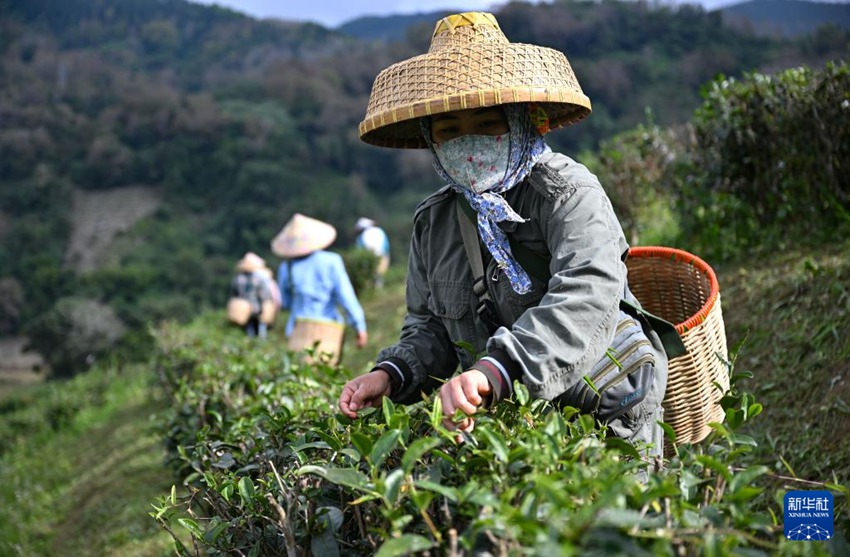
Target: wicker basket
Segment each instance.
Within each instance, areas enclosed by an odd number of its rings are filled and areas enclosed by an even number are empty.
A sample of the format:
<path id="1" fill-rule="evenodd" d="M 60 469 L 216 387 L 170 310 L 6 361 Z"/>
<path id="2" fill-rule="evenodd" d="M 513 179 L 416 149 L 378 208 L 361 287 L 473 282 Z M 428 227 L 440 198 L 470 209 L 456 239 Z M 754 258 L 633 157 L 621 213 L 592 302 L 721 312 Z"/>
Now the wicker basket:
<path id="1" fill-rule="evenodd" d="M 230 322 L 240 326 L 245 326 L 252 315 L 252 307 L 250 301 L 246 299 L 237 297 L 231 297 L 228 301 L 226 308 L 228 319 Z"/>
<path id="2" fill-rule="evenodd" d="M 627 261 L 629 285 L 632 292 L 646 310 L 674 324 L 688 352 L 670 360 L 668 382 L 664 399 L 665 421 L 676 432 L 676 444 L 700 442 L 712 431 L 707 424 L 711 422 L 723 422 L 724 412 L 719 402 L 730 383 L 726 362 L 728 358 L 718 282 L 713 269 L 699 257 L 678 249 L 662 247 L 636 247 L 630 249 Z"/>
<path id="3" fill-rule="evenodd" d="M 344 325 L 335 321 L 307 318 L 297 318 L 291 335 L 288 342 L 288 350 L 298 352 L 312 347 L 318 343 L 315 354 L 321 360 L 333 365 L 338 364 L 342 353 L 342 346 L 344 335 Z M 311 363 L 315 360 L 305 353 L 304 359 L 307 363 Z"/>

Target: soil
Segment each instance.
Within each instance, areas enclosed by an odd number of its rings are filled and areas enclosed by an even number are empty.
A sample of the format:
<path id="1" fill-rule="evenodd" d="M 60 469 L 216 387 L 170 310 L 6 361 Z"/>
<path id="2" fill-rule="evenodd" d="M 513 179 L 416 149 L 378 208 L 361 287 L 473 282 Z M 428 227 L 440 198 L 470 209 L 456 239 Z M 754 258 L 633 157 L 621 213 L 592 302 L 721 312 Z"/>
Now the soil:
<path id="1" fill-rule="evenodd" d="M 109 251 L 110 245 L 117 235 L 128 230 L 138 221 L 152 214 L 161 205 L 161 196 L 156 188 L 145 186 L 127 186 L 119 188 L 101 191 L 75 190 L 73 200 L 73 228 L 65 258 L 65 265 L 78 272 L 83 273 L 98 268 Z"/>

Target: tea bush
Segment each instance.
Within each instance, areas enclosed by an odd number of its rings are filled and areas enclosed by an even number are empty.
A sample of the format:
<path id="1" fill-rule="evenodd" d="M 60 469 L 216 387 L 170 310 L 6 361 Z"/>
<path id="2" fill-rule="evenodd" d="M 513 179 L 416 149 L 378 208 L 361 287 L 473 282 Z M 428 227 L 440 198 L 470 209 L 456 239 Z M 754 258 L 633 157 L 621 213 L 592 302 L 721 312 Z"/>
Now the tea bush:
<path id="1" fill-rule="evenodd" d="M 355 247 L 347 250 L 342 253 L 345 267 L 356 293 L 360 296 L 369 291 L 375 290 L 375 275 L 379 262 L 379 258 L 370 251 L 362 248 Z"/>
<path id="2" fill-rule="evenodd" d="M 834 240 L 838 231 L 850 229 L 850 93 L 850 66 L 845 62 L 827 64 L 823 69 L 795 68 L 772 75 L 751 73 L 737 79 L 720 76 L 703 89 L 703 102 L 687 125 L 675 128 L 661 128 L 653 124 L 650 112 L 647 122 L 602 142 L 597 153 L 584 153 L 580 158 L 600 178 L 631 243 L 677 245 L 713 261 L 726 261 L 757 250 L 770 251 L 790 244 L 789 238 L 810 243 Z"/>
<path id="3" fill-rule="evenodd" d="M 678 234 L 678 224 L 670 200 L 675 197 L 665 186 L 667 177 L 676 163 L 690 147 L 690 128 L 686 126 L 679 129 L 663 128 L 653 124 L 650 112 L 648 122 L 601 143 L 598 153 L 583 153 L 580 159 L 598 176 L 610 199 L 630 245 L 645 245 L 666 244 Z"/>
<path id="4" fill-rule="evenodd" d="M 337 395 L 348 371 L 321 364 L 306 367 L 271 343 L 256 343 L 228 331 L 212 331 L 202 323 L 195 328 L 165 327 L 158 331 L 158 368 L 173 409 L 166 418 L 176 468 L 190 495 L 178 497 L 176 489 L 156 502 L 152 516 L 173 534 L 185 528 L 192 534 L 193 548 L 174 541 L 181 555 L 466 555 L 487 552 L 497 555 L 559 555 L 582 554 L 627 555 L 829 555 L 832 547 L 824 543 L 785 542 L 780 525 L 784 490 L 802 488 L 792 479 L 778 477 L 753 459 L 754 439 L 740 432 L 742 427 L 761 412 L 761 405 L 739 385 L 750 373 L 732 373 L 730 390 L 722 400 L 728 416 L 700 446 L 680 445 L 660 468 L 640 458 L 641 448 L 607 436 L 605 426 L 568 408 L 558 412 L 544 402 L 531 399 L 519 383 L 514 399 L 479 415 L 473 432 L 460 435 L 443 429 L 438 398 L 403 407 L 385 401 L 381 409 L 368 409 L 354 422 L 335 411 Z M 847 486 L 819 483 L 835 493 L 837 532 L 847 521 Z"/>
<path id="5" fill-rule="evenodd" d="M 53 377 L 69 377 L 90 367 L 98 357 L 108 355 L 110 349 L 116 346 L 126 333 L 126 327 L 110 306 L 96 300 L 76 297 L 66 297 L 58 300 L 53 308 L 32 322 L 27 330 L 30 340 L 30 346 L 41 354 L 49 365 Z"/>
<path id="6" fill-rule="evenodd" d="M 669 178 L 670 191 L 676 194 L 683 236 L 709 258 L 731 258 L 744 250 L 771 249 L 786 244 L 791 236 L 800 241 L 820 241 L 834 238 L 837 229 L 847 229 L 850 219 L 850 67 L 843 62 L 828 64 L 820 71 L 804 68 L 789 69 L 773 75 L 750 73 L 739 79 L 720 77 L 703 89 L 703 105 L 696 111 L 693 123 L 696 142 L 686 156 L 679 160 Z"/>

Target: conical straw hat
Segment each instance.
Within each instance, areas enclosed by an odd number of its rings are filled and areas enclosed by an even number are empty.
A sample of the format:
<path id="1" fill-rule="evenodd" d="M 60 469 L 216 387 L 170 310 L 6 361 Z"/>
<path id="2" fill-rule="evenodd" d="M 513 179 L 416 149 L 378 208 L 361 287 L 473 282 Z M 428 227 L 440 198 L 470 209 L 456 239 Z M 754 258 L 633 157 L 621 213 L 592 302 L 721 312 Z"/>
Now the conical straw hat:
<path id="1" fill-rule="evenodd" d="M 271 251 L 282 258 L 291 258 L 304 256 L 327 247 L 336 239 L 336 230 L 332 225 L 304 215 L 297 212 L 271 242 Z"/>
<path id="2" fill-rule="evenodd" d="M 236 263 L 236 270 L 239 272 L 248 272 L 248 273 L 260 270 L 266 266 L 264 259 L 252 252 L 248 252 Z"/>
<path id="3" fill-rule="evenodd" d="M 485 107 L 510 103 L 539 103 L 549 116 L 549 129 L 570 125 L 586 117 L 591 111 L 590 100 L 582 91 L 568 60 L 560 51 L 544 47 L 508 41 L 492 14 L 483 12 L 468 12 L 448 16 L 437 23 L 428 53 L 399 62 L 383 70 L 374 81 L 365 118 L 358 127 L 362 141 L 379 146 L 403 148 L 426 148 L 418 121 L 420 117 L 458 110 Z"/>

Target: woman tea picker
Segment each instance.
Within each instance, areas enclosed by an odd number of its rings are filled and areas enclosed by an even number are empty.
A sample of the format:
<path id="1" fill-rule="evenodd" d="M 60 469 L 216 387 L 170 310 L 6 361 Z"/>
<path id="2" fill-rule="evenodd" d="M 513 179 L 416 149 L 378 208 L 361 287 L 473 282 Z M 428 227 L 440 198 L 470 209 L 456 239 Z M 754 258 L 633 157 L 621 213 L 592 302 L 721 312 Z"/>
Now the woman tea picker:
<path id="1" fill-rule="evenodd" d="M 382 396 L 403 403 L 417 402 L 423 393 L 439 388 L 446 427 L 470 430 L 478 407 L 493 405 L 511 395 L 514 381 L 521 380 L 532 396 L 575 407 L 607 423 L 609 433 L 636 442 L 652 443 L 649 455 L 661 454 L 662 401 L 667 381 L 667 358 L 658 336 L 635 311 L 622 311 L 621 298 L 636 304 L 628 289 L 625 262 L 628 246 L 611 205 L 596 176 L 571 158 L 551 151 L 542 135 L 551 129 L 572 124 L 590 114 L 590 105 L 563 53 L 550 49 L 507 41 L 492 14 L 476 12 L 451 15 L 438 22 L 428 53 L 390 66 L 377 76 L 360 133 L 362 140 L 379 146 L 430 149 L 437 172 L 447 185 L 421 203 L 415 213 L 409 260 L 406 315 L 398 343 L 380 351 L 373 370 L 346 383 L 339 400 L 340 411 L 354 419 L 361 408 L 380 405 Z M 481 359 L 458 347 L 458 342 L 472 344 Z M 601 396 L 588 387 L 584 377 L 590 378 Z M 481 254 L 481 270 L 474 270 L 477 252 Z M 454 420 L 457 410 L 467 417 Z"/>

